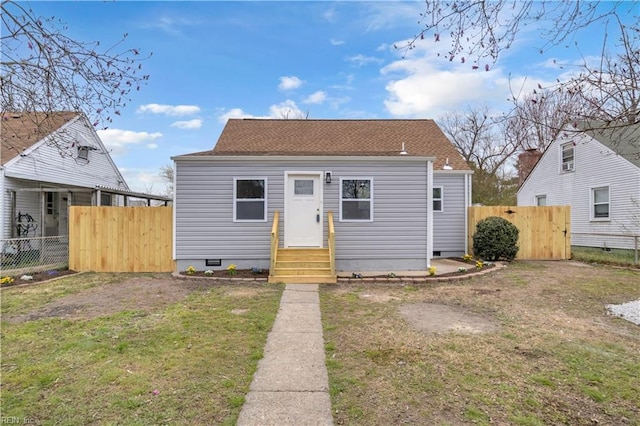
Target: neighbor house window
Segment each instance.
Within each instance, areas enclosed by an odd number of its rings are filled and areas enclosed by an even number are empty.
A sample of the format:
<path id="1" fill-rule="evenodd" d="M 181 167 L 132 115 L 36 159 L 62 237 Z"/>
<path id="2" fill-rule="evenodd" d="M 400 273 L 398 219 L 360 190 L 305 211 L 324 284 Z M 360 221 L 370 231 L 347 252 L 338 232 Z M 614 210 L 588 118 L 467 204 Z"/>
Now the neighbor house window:
<path id="1" fill-rule="evenodd" d="M 372 221 L 372 207 L 373 203 L 372 194 L 372 180 L 367 178 L 361 179 L 356 179 L 342 178 L 340 186 L 341 208 L 341 220 L 348 221 Z"/>
<path id="2" fill-rule="evenodd" d="M 609 220 L 610 204 L 609 187 L 600 187 L 598 188 L 592 188 L 592 219 L 597 220 Z"/>
<path id="3" fill-rule="evenodd" d="M 433 187 L 433 211 L 436 212 L 442 212 L 443 210 L 443 188 L 441 187 Z"/>
<path id="4" fill-rule="evenodd" d="M 266 178 L 252 179 L 234 178 L 234 221 L 266 221 L 266 214 L 267 210 L 266 199 L 266 186 L 267 182 Z"/>
<path id="5" fill-rule="evenodd" d="M 87 146 L 78 146 L 77 151 L 77 158 L 80 159 L 84 160 L 88 160 L 89 152 L 89 147 Z"/>
<path id="6" fill-rule="evenodd" d="M 536 206 L 546 206 L 547 204 L 547 199 L 546 195 L 537 195 L 535 196 Z"/>
<path id="7" fill-rule="evenodd" d="M 574 171 L 574 143 L 572 142 L 561 145 L 562 151 L 562 171 L 565 172 Z"/>

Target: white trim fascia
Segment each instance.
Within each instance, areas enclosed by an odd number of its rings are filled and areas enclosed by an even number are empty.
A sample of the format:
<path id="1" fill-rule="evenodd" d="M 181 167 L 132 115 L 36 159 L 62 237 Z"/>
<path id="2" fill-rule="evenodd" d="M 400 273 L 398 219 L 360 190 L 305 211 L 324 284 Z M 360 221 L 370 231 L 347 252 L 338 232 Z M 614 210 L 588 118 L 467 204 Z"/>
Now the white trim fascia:
<path id="1" fill-rule="evenodd" d="M 465 254 L 469 254 L 469 247 L 468 242 L 469 238 L 468 227 L 468 209 L 471 205 L 471 181 L 471 175 L 466 175 L 464 179 L 464 238 L 464 250 Z"/>
<path id="2" fill-rule="evenodd" d="M 433 174 L 436 175 L 449 175 L 454 174 L 454 175 L 458 174 L 473 175 L 475 171 L 471 170 L 435 170 L 434 168 Z"/>
<path id="3" fill-rule="evenodd" d="M 250 156 L 230 155 L 184 155 L 171 157 L 172 161 L 228 161 L 232 160 L 239 161 L 263 161 L 267 160 L 284 161 L 341 161 L 381 161 L 404 162 L 420 162 L 435 161 L 435 157 L 387 156 L 285 156 L 277 155 L 279 156 L 262 155 L 258 156 L 254 155 Z"/>
<path id="4" fill-rule="evenodd" d="M 173 176 L 172 213 L 172 252 L 173 260 L 177 262 L 177 232 L 176 228 L 177 220 L 177 211 L 176 182 L 177 170 L 175 162 L 173 162 L 173 169 L 174 171 Z M 173 265 L 177 267 L 177 263 Z"/>

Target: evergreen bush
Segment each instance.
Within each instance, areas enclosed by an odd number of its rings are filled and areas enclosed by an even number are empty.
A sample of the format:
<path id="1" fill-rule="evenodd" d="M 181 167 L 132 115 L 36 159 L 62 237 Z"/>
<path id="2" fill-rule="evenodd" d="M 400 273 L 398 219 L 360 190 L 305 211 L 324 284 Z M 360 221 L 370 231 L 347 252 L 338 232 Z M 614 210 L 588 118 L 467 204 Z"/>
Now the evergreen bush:
<path id="1" fill-rule="evenodd" d="M 475 258 L 491 261 L 501 260 L 512 261 L 516 256 L 519 249 L 517 243 L 518 241 L 519 231 L 515 225 L 503 218 L 492 216 L 479 221 L 476 227 L 476 231 L 473 237 L 473 250 Z"/>

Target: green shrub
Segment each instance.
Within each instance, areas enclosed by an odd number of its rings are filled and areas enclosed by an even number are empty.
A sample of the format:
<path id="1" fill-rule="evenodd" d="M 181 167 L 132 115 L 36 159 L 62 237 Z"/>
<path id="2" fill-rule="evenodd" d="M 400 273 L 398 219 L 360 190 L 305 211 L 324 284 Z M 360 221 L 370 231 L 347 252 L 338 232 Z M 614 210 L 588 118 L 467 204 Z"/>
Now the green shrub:
<path id="1" fill-rule="evenodd" d="M 503 218 L 492 216 L 479 221 L 476 227 L 476 231 L 473 237 L 473 247 L 474 257 L 490 261 L 502 260 L 511 261 L 516 257 L 519 248 L 517 244 L 518 240 L 519 231 L 515 225 Z"/>

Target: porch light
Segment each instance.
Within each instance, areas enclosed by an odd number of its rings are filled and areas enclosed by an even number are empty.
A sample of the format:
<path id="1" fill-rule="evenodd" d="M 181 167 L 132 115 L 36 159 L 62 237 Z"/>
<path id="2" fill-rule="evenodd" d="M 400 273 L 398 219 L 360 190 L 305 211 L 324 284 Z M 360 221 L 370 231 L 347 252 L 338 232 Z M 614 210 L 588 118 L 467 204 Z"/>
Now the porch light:
<path id="1" fill-rule="evenodd" d="M 332 180 L 331 172 L 330 171 L 326 171 L 328 172 L 325 172 L 325 182 L 328 184 L 330 184 Z"/>

